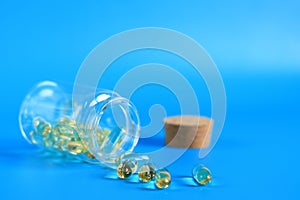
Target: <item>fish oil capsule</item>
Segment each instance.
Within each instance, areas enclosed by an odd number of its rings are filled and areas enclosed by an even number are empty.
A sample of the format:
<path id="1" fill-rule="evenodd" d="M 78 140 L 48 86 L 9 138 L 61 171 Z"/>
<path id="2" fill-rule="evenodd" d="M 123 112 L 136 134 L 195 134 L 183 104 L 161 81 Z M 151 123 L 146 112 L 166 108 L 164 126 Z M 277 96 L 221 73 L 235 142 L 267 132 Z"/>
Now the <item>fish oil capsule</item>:
<path id="1" fill-rule="evenodd" d="M 51 132 L 51 125 L 44 120 L 43 118 L 39 117 L 35 119 L 33 123 L 36 132 L 42 135 L 45 135 Z"/>
<path id="2" fill-rule="evenodd" d="M 66 139 L 71 140 L 72 137 L 77 136 L 77 134 L 76 129 L 72 126 L 62 124 L 58 124 L 54 126 L 53 130 L 54 134 L 58 135 L 58 137 Z"/>
<path id="3" fill-rule="evenodd" d="M 196 165 L 193 170 L 193 177 L 196 182 L 200 185 L 204 186 L 211 182 L 212 180 L 212 176 L 210 170 L 203 165 Z"/>
<path id="4" fill-rule="evenodd" d="M 130 177 L 132 174 L 133 173 L 131 165 L 129 162 L 122 162 L 122 164 L 121 162 L 117 168 L 117 174 L 119 178 L 124 179 Z"/>
<path id="5" fill-rule="evenodd" d="M 67 143 L 67 147 L 69 152 L 70 153 L 74 155 L 80 154 L 83 150 L 83 146 L 82 144 L 78 142 L 71 141 Z"/>
<path id="6" fill-rule="evenodd" d="M 145 164 L 141 166 L 139 170 L 138 175 L 140 181 L 145 183 L 148 182 L 154 177 L 155 173 L 154 168 L 149 164 Z"/>
<path id="7" fill-rule="evenodd" d="M 155 172 L 155 177 L 154 175 L 155 183 L 156 187 L 160 189 L 168 188 L 171 183 L 171 176 L 168 170 L 164 169 L 160 170 L 159 170 Z"/>

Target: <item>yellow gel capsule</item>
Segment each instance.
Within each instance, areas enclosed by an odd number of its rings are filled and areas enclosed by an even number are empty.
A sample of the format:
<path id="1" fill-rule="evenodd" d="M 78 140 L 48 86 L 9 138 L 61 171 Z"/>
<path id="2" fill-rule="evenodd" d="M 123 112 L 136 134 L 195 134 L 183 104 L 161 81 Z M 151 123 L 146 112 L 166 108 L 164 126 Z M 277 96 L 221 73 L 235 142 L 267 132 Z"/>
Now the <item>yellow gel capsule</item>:
<path id="1" fill-rule="evenodd" d="M 53 142 L 52 147 L 58 149 L 59 149 L 59 138 L 55 135 L 52 133 L 52 138 Z"/>
<path id="2" fill-rule="evenodd" d="M 155 177 L 154 175 L 155 183 L 156 187 L 160 189 L 168 188 L 171 183 L 171 176 L 168 170 L 164 169 L 160 170 L 159 170 L 155 172 Z"/>
<path id="3" fill-rule="evenodd" d="M 154 170 L 150 165 L 146 164 L 142 166 L 141 166 L 138 173 L 139 180 L 142 182 L 149 182 L 154 176 L 155 172 Z"/>
<path id="4" fill-rule="evenodd" d="M 59 150 L 64 151 L 69 151 L 68 146 L 67 147 L 68 141 L 66 140 L 60 140 L 57 144 Z"/>
<path id="5" fill-rule="evenodd" d="M 70 138 L 74 136 L 75 134 L 77 135 L 75 128 L 72 126 L 59 124 L 55 126 L 53 130 L 54 134 L 58 135 L 60 137 Z"/>
<path id="6" fill-rule="evenodd" d="M 34 126 L 37 133 L 44 135 L 46 135 L 51 132 L 51 125 L 44 120 L 45 119 L 40 118 L 36 118 L 33 123 Z"/>
<path id="7" fill-rule="evenodd" d="M 76 155 L 82 152 L 83 151 L 83 147 L 81 143 L 72 141 L 71 141 L 67 143 L 67 146 L 70 153 Z"/>
<path id="8" fill-rule="evenodd" d="M 193 172 L 193 177 L 194 179 L 198 184 L 203 186 L 206 185 L 212 181 L 212 177 L 211 173 L 209 169 L 202 165 L 198 165 L 194 167 Z"/>
<path id="9" fill-rule="evenodd" d="M 124 179 L 129 177 L 130 175 L 131 177 L 132 172 L 132 168 L 130 166 L 127 162 L 122 162 L 122 164 L 121 162 L 117 168 L 117 174 L 119 178 Z"/>

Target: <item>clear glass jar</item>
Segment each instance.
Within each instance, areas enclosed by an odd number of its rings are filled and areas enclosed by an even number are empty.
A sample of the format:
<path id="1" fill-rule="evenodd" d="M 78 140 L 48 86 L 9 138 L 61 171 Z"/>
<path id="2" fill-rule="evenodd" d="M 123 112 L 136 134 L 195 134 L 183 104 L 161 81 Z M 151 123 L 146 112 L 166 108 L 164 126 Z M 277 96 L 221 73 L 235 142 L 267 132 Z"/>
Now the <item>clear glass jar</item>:
<path id="1" fill-rule="evenodd" d="M 140 128 L 139 123 L 139 117 L 136 108 L 128 99 L 124 98 L 112 91 L 99 89 L 93 94 L 76 94 L 83 95 L 82 102 L 73 102 L 70 87 L 65 87 L 54 82 L 46 81 L 36 84 L 26 96 L 22 104 L 19 115 L 19 123 L 22 134 L 28 142 L 50 150 L 65 152 L 87 161 L 93 162 L 97 161 L 114 168 L 116 161 L 121 155 L 131 153 L 138 141 Z"/>

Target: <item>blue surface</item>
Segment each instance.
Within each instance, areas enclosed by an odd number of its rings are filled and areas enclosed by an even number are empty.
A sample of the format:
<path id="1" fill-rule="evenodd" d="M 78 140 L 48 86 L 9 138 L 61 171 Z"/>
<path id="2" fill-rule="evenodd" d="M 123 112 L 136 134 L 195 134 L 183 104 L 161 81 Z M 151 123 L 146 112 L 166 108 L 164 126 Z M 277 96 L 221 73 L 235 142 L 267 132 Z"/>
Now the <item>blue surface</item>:
<path id="1" fill-rule="evenodd" d="M 190 197 L 205 199 L 254 199 L 299 199 L 300 175 L 299 155 L 300 89 L 300 4 L 296 1 L 232 1 L 212 2 L 190 1 L 185 3 L 177 1 L 156 1 L 142 2 L 138 1 L 102 3 L 96 1 L 91 3 L 51 1 L 47 2 L 31 1 L 0 1 L 0 50 L 1 60 L 0 73 L 1 89 L 0 108 L 1 117 L 0 146 L 0 199 L 60 199 L 64 198 L 83 199 L 123 198 L 128 197 L 135 199 L 139 198 L 180 199 Z M 63 161 L 50 157 L 26 143 L 19 131 L 17 118 L 19 107 L 24 96 L 35 83 L 46 79 L 73 82 L 80 65 L 84 59 L 95 46 L 108 37 L 121 31 L 144 26 L 155 26 L 169 28 L 185 33 L 204 46 L 216 63 L 223 77 L 227 94 L 227 115 L 225 127 L 218 143 L 209 156 L 203 160 L 198 160 L 198 151 L 190 150 L 169 168 L 173 176 L 173 183 L 168 190 L 154 190 L 133 180 L 125 181 L 116 180 L 114 173 L 109 170 L 99 166 Z M 153 92 L 159 90 L 168 97 L 166 89 L 149 86 L 138 90 L 133 100 L 141 113 L 147 113 L 150 105 L 167 101 L 153 97 Z M 192 166 L 198 163 L 204 163 L 212 170 L 214 181 L 209 187 L 195 187 L 190 178 Z M 158 136 L 140 141 L 136 150 L 145 151 L 163 146 L 162 131 Z M 204 87 L 193 84 L 202 95 L 201 106 L 203 115 L 210 115 L 208 94 Z M 151 56 L 135 54 L 124 60 L 125 66 L 134 66 L 145 58 L 145 63 L 151 61 Z M 180 69 L 172 57 L 154 52 L 157 56 L 152 60 L 165 63 Z M 182 66 L 180 70 L 193 82 L 192 73 Z M 108 87 L 118 79 L 114 76 L 111 81 L 104 79 L 103 86 Z M 151 98 L 144 104 L 138 93 L 142 93 Z M 147 114 L 142 116 L 142 124 L 147 124 L 149 120 Z M 176 108 L 167 108 L 168 114 L 177 114 Z M 113 75 L 107 73 L 108 80 Z"/>

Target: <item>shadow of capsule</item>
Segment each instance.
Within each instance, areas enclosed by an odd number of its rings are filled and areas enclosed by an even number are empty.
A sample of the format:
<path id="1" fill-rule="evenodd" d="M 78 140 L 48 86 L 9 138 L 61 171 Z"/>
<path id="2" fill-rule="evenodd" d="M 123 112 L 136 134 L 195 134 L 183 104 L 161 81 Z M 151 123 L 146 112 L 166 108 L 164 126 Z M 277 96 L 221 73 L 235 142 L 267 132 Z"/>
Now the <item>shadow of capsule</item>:
<path id="1" fill-rule="evenodd" d="M 115 171 L 111 170 L 112 171 L 107 171 L 104 176 L 105 179 L 115 180 L 119 180 L 120 179 L 117 175 Z"/>
<path id="2" fill-rule="evenodd" d="M 179 190 L 184 188 L 182 186 L 194 187 L 198 187 L 199 186 L 198 184 L 194 182 L 193 178 L 189 177 L 181 176 L 180 177 L 176 176 L 178 177 L 173 177 L 171 183 L 169 187 L 164 189 L 160 189 L 155 186 L 155 181 L 153 180 L 146 183 L 141 183 L 140 181 L 140 189 L 145 190 L 153 190 L 162 191 Z"/>
<path id="3" fill-rule="evenodd" d="M 215 187 L 215 185 L 213 182 L 207 185 L 203 186 L 202 186 L 195 182 L 193 178 L 188 176 L 175 176 L 172 181 L 169 187 L 163 190 L 169 191 L 170 190 L 180 190 L 185 188 L 183 187 L 193 187 L 197 188 L 201 190 L 209 190 L 212 188 L 210 187 Z M 161 189 L 159 189 L 155 186 L 155 182 L 153 180 L 147 183 L 141 183 L 140 181 L 140 189 L 145 190 L 156 190 L 161 191 Z"/>
<path id="4" fill-rule="evenodd" d="M 146 183 L 141 183 L 139 188 L 142 190 L 151 190 L 149 191 L 153 190 L 151 191 L 156 190 L 158 189 L 156 187 L 154 181 L 150 181 Z"/>
<path id="5" fill-rule="evenodd" d="M 139 179 L 137 174 L 132 174 L 131 176 L 125 179 L 124 180 L 129 183 L 138 184 L 140 183 Z"/>
<path id="6" fill-rule="evenodd" d="M 140 182 L 137 175 L 135 174 L 134 174 L 127 178 L 122 179 L 118 177 L 118 176 L 114 170 L 110 170 L 110 171 L 107 170 L 104 176 L 105 179 L 116 180 L 124 181 L 131 184 L 136 184 L 140 183 Z"/>
<path id="7" fill-rule="evenodd" d="M 198 187 L 199 185 L 195 182 L 193 178 L 188 176 L 177 176 L 173 178 L 174 182 L 175 182 L 179 185 L 184 186 L 194 187 Z"/>
<path id="8" fill-rule="evenodd" d="M 176 185 L 181 186 L 193 187 L 197 187 L 201 189 L 202 190 L 210 190 L 213 186 L 213 188 L 217 187 L 221 187 L 222 185 L 219 180 L 214 179 L 209 183 L 206 185 L 201 185 L 196 182 L 193 178 L 194 177 L 184 176 L 176 176 L 178 177 L 174 177 L 174 182 L 176 182 Z"/>

